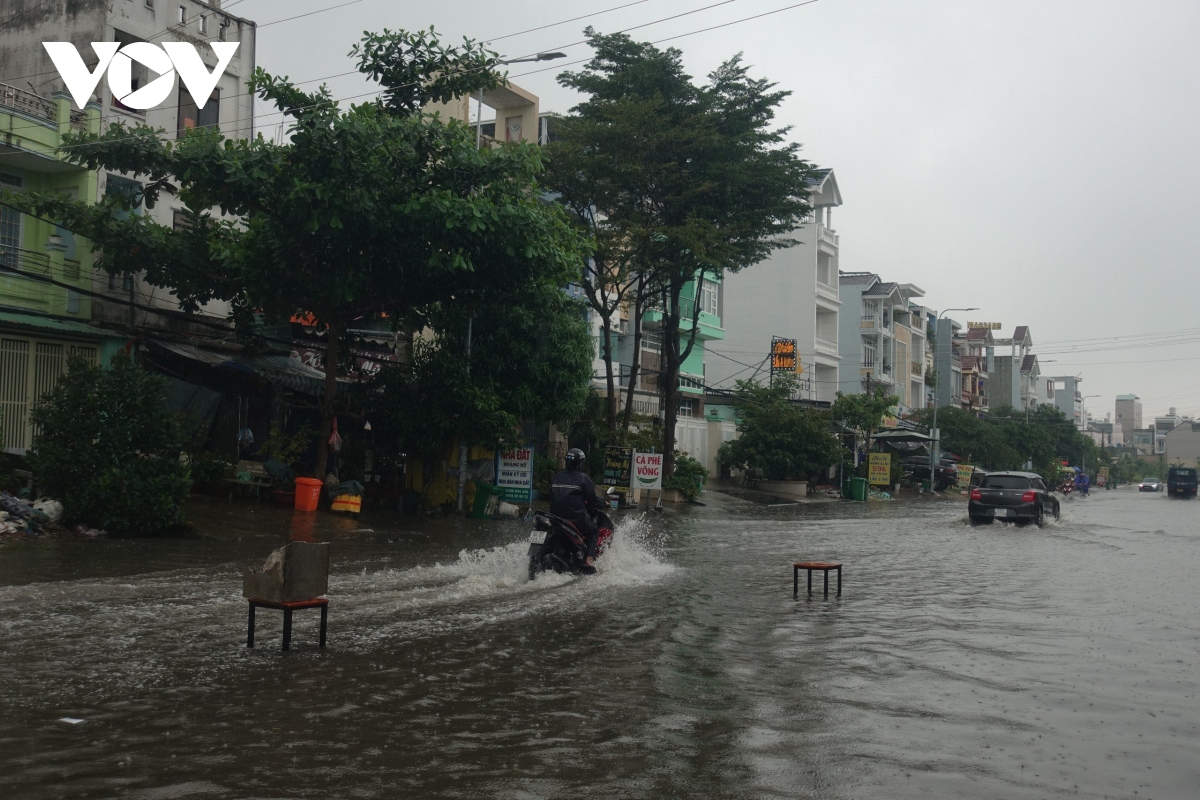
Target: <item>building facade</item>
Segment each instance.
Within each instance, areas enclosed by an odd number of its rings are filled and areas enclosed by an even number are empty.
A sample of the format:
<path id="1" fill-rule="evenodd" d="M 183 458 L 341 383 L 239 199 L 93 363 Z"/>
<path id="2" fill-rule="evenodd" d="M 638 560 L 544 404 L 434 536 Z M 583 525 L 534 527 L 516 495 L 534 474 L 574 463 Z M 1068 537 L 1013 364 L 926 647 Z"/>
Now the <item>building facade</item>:
<path id="1" fill-rule="evenodd" d="M 1127 445 L 1134 442 L 1133 431 L 1142 428 L 1142 406 L 1140 398 L 1135 393 L 1116 396 L 1115 407 L 1115 423 L 1121 428 L 1123 440 Z"/>
<path id="2" fill-rule="evenodd" d="M 1050 376 L 1045 378 L 1045 392 L 1046 402 L 1054 405 L 1082 431 L 1084 427 L 1082 412 L 1082 396 L 1080 386 L 1083 379 L 1079 376 Z"/>
<path id="3" fill-rule="evenodd" d="M 1027 326 L 1016 326 L 1012 337 L 994 339 L 993 371 L 990 376 L 989 391 L 989 401 L 994 408 L 1006 405 L 1019 410 L 1034 409 L 1039 401 L 1040 368 L 1036 356 L 1033 352 L 1033 339 Z"/>
<path id="4" fill-rule="evenodd" d="M 774 251 L 769 258 L 744 270 L 724 276 L 722 300 L 725 341 L 716 351 L 725 356 L 710 359 L 708 385 L 732 389 L 735 379 L 764 374 L 746 365 L 766 367 L 772 338 L 795 339 L 802 369 L 803 399 L 831 404 L 840 385 L 839 318 L 841 303 L 839 291 L 839 238 L 832 226 L 832 209 L 843 204 L 834 171 L 824 168 L 808 186 L 814 213 L 790 237 L 799 241 L 795 246 Z"/>
<path id="5" fill-rule="evenodd" d="M 914 301 L 925 293 L 916 285 L 885 282 L 876 274 L 865 272 L 843 272 L 839 277 L 839 288 L 842 304 L 839 338 L 839 351 L 842 358 L 841 378 L 837 389 L 844 394 L 859 394 L 872 391 L 874 386 L 882 386 L 897 396 L 900 416 L 925 406 L 925 368 L 928 349 L 926 311 Z"/>

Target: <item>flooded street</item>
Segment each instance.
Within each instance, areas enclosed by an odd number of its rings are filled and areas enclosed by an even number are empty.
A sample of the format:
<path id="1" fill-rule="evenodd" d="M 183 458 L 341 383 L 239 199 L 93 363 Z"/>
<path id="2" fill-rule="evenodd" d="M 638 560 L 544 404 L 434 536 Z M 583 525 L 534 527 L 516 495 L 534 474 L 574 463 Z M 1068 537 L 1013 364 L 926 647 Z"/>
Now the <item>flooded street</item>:
<path id="1" fill-rule="evenodd" d="M 1038 798 L 1053 797 L 1192 798 L 1200 791 L 1199 625 L 1200 504 L 1122 489 L 1064 501 L 1062 520 L 1043 529 L 966 525 L 965 501 L 813 505 L 770 509 L 709 492 L 706 505 L 658 515 L 626 515 L 596 578 L 545 577 L 525 582 L 525 523 L 318 518 L 313 536 L 333 541 L 328 648 L 317 650 L 317 614 L 298 611 L 291 653 L 279 652 L 279 612 L 260 610 L 256 648 L 247 650 L 240 570 L 288 540 L 293 512 L 244 504 L 192 510 L 205 536 L 190 540 L 61 541 L 0 551 L 0 687 L 0 781 L 6 797 L 587 797 Z M 835 559 L 846 564 L 844 597 L 792 601 L 790 563 L 801 558 Z"/>

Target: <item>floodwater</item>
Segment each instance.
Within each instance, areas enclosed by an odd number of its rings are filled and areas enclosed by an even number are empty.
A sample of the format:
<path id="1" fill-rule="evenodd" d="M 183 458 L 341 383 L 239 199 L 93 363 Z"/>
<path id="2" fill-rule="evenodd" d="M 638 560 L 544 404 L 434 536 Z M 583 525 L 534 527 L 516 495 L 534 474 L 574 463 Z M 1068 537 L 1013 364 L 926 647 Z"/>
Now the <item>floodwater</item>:
<path id="1" fill-rule="evenodd" d="M 968 527 L 964 500 L 766 508 L 710 493 L 708 506 L 625 518 L 598 577 L 524 579 L 524 523 L 318 518 L 310 529 L 293 528 L 292 513 L 248 504 L 192 509 L 205 535 L 191 540 L 56 541 L 0 551 L 0 786 L 4 797 L 266 798 L 329 797 L 549 798 L 553 797 L 1022 798 L 1192 798 L 1200 796 L 1200 700 L 1198 696 L 1200 504 L 1122 489 L 1064 501 L 1063 519 L 1044 528 Z M 239 571 L 288 539 L 289 532 L 333 541 L 328 648 L 316 649 L 317 613 L 297 612 L 291 653 L 280 653 L 278 612 L 260 610 L 256 648 L 247 650 Z M 842 598 L 792 600 L 790 562 L 802 558 L 836 559 L 846 564 Z"/>

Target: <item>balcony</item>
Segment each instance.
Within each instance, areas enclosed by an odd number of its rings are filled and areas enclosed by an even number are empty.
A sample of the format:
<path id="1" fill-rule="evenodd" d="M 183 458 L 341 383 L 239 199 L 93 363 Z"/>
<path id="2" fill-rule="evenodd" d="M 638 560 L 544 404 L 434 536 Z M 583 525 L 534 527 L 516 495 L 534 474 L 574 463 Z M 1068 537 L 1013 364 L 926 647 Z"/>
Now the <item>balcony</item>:
<path id="1" fill-rule="evenodd" d="M 923 367 L 921 362 L 913 361 L 915 362 L 910 362 L 910 371 L 913 376 L 918 376 L 918 377 L 923 375 Z"/>
<path id="2" fill-rule="evenodd" d="M 823 225 L 818 225 L 818 242 L 829 245 L 834 248 L 838 247 L 839 238 L 835 231 Z"/>
<path id="3" fill-rule="evenodd" d="M 57 127 L 57 104 L 55 100 L 44 98 L 31 92 L 5 84 L 0 83 L 0 107 L 49 124 Z M 71 128 L 81 131 L 87 131 L 87 120 L 85 112 L 71 110 L 69 114 L 69 124 Z"/>
<path id="4" fill-rule="evenodd" d="M 837 355 L 838 351 L 838 347 L 837 342 L 817 336 L 815 339 L 816 349 L 820 352 L 832 355 Z"/>
<path id="5" fill-rule="evenodd" d="M 880 328 L 880 321 L 878 315 L 862 315 L 860 323 L 861 329 L 876 330 Z"/>

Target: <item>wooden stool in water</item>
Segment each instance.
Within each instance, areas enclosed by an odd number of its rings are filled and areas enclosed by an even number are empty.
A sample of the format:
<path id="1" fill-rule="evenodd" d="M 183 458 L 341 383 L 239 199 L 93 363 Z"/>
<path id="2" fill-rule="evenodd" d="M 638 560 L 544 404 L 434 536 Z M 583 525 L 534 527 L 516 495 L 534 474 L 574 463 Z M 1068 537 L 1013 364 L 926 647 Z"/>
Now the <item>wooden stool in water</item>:
<path id="1" fill-rule="evenodd" d="M 297 609 L 314 608 L 319 607 L 321 612 L 320 626 L 319 647 L 324 648 L 326 644 L 328 598 L 316 598 L 307 600 L 286 602 L 280 602 L 258 599 L 248 599 L 249 609 L 247 647 L 254 647 L 255 617 L 256 608 L 261 607 L 280 609 L 284 611 L 282 650 L 287 652 L 290 647 L 292 624 L 292 612 Z"/>
<path id="2" fill-rule="evenodd" d="M 794 562 L 794 599 L 798 597 L 799 582 L 798 577 L 800 569 L 805 569 L 808 573 L 807 578 L 808 596 L 812 597 L 812 571 L 817 570 L 824 572 L 824 597 L 828 599 L 829 587 L 829 571 L 836 569 L 837 573 L 837 597 L 842 594 L 842 564 L 835 562 L 813 561 Z"/>

